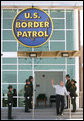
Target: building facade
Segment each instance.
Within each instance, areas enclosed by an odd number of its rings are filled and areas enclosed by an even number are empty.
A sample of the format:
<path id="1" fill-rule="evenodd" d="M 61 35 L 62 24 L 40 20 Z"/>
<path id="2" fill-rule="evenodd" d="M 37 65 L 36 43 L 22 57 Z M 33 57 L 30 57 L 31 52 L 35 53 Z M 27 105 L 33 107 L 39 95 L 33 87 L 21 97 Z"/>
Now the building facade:
<path id="1" fill-rule="evenodd" d="M 18 43 L 15 39 L 12 33 L 12 23 L 14 18 L 21 9 L 29 7 L 22 6 L 24 7 L 19 6 L 15 7 L 9 6 L 8 7 L 2 6 L 1 15 L 1 38 L 1 54 L 2 52 L 1 61 L 2 61 L 1 66 L 1 72 L 2 76 L 1 81 L 1 92 L 2 92 L 1 96 L 2 98 L 1 103 L 2 107 L 6 107 L 6 100 L 7 96 L 8 88 L 7 88 L 9 84 L 12 84 L 13 86 L 17 91 L 17 107 L 24 107 L 24 87 L 25 81 L 31 74 L 34 78 L 34 90 L 38 84 L 40 85 L 40 89 L 36 89 L 38 90 L 34 93 L 35 97 L 34 100 L 36 100 L 36 97 L 41 93 L 45 93 L 49 101 L 49 94 L 53 94 L 54 90 L 53 91 L 50 85 L 50 83 L 51 79 L 54 78 L 56 83 L 62 80 L 65 82 L 65 74 L 69 74 L 71 78 L 75 79 L 77 82 L 77 95 L 78 93 L 77 102 L 77 106 L 79 109 L 79 102 L 80 104 L 79 97 L 80 88 L 79 86 L 80 82 L 79 81 L 79 57 L 66 58 L 62 57 L 58 58 L 19 58 L 17 54 L 18 51 L 57 51 L 61 50 L 62 51 L 79 50 L 79 43 L 78 18 L 78 14 L 79 8 L 75 8 L 71 7 L 66 8 L 47 7 L 48 6 L 42 7 L 43 6 L 38 7 L 42 9 L 48 13 L 51 17 L 53 22 L 54 27 L 53 29 L 53 33 L 49 41 L 44 45 L 38 48 L 31 48 L 25 47 Z M 41 79 L 39 83 L 39 78 Z M 46 82 L 44 81 L 42 80 L 46 80 Z M 48 75 L 52 74 L 51 75 L 51 76 Z"/>

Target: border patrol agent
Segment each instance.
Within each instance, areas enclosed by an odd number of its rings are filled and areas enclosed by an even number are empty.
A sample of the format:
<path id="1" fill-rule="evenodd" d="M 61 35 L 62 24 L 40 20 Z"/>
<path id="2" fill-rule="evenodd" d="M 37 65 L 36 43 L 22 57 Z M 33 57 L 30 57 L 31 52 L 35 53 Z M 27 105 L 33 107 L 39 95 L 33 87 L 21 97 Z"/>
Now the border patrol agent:
<path id="1" fill-rule="evenodd" d="M 66 78 L 67 81 L 65 85 L 68 92 L 69 91 L 70 92 L 71 83 L 70 79 L 70 75 L 68 74 L 67 73 Z"/>
<path id="2" fill-rule="evenodd" d="M 71 81 L 70 94 L 71 98 L 71 102 L 73 106 L 73 108 L 72 112 L 76 112 L 76 99 L 77 95 L 76 92 L 77 88 L 75 83 L 77 82 L 73 79 Z"/>
<path id="3" fill-rule="evenodd" d="M 31 84 L 30 83 L 31 87 L 31 92 L 32 90 L 31 95 L 30 107 L 28 108 L 32 109 L 32 102 L 33 90 L 33 82 L 32 84 L 33 80 L 33 77 L 31 76 L 29 76 L 29 80 Z"/>
<path id="4" fill-rule="evenodd" d="M 66 78 L 67 82 L 66 82 L 65 86 L 68 92 L 70 92 L 71 82 L 69 73 L 68 75 L 67 73 Z M 69 104 L 68 100 L 69 102 L 68 97 L 67 95 L 67 107 L 65 108 L 69 108 L 69 105 L 68 102 Z"/>
<path id="5" fill-rule="evenodd" d="M 13 96 L 12 92 L 13 88 L 12 85 L 9 85 L 8 90 L 9 88 L 8 95 L 8 119 L 12 119 L 12 110 L 13 100 Z"/>
<path id="6" fill-rule="evenodd" d="M 16 89 L 13 89 L 13 107 L 17 107 L 17 98 L 15 97 L 14 99 L 14 96 L 17 96 L 17 92 Z"/>
<path id="7" fill-rule="evenodd" d="M 30 112 L 29 109 L 29 108 L 31 104 L 31 98 L 32 92 L 31 83 L 27 78 L 26 83 L 26 85 L 24 87 L 24 91 L 25 91 L 24 95 L 25 99 L 25 112 Z"/>

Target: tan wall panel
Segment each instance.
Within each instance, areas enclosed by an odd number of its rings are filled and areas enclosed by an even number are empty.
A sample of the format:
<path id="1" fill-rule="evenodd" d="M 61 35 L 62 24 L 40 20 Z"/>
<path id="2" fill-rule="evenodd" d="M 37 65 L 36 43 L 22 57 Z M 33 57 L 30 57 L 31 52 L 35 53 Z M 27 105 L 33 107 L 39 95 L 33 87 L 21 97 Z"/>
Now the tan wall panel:
<path id="1" fill-rule="evenodd" d="M 80 6 L 81 7 L 75 6 L 68 6 L 70 7 L 66 6 L 35 6 L 33 7 L 37 7 L 43 9 L 66 9 L 64 8 L 69 9 L 79 9 L 79 10 L 84 8 Z M 28 8 L 33 6 L 2 6 L 1 6 L 2 9 L 23 9 Z"/>
<path id="2" fill-rule="evenodd" d="M 80 47 L 80 53 L 81 51 L 80 56 L 80 107 L 83 107 L 83 64 L 82 66 L 83 62 L 83 47 Z"/>

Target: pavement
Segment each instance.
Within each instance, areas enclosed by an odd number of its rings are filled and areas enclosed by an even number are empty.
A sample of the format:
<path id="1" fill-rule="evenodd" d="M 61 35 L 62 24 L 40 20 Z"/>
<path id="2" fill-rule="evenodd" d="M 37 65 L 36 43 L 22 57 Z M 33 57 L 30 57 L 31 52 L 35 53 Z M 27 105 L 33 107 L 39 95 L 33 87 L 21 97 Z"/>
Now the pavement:
<path id="1" fill-rule="evenodd" d="M 43 120 L 67 120 L 71 118 L 72 119 L 83 119 L 83 109 L 78 109 L 77 112 L 73 113 L 72 112 L 70 117 L 70 111 L 67 109 L 65 109 L 63 114 L 65 115 L 61 116 L 57 116 L 56 113 L 56 109 L 54 108 L 50 108 L 36 109 L 33 111 L 32 109 L 30 113 L 26 113 L 24 112 L 24 108 L 14 108 L 12 112 L 13 120 L 40 120 L 38 119 Z M 3 108 L 2 110 L 1 108 L 1 120 L 8 120 L 7 117 L 8 112 L 7 108 Z"/>

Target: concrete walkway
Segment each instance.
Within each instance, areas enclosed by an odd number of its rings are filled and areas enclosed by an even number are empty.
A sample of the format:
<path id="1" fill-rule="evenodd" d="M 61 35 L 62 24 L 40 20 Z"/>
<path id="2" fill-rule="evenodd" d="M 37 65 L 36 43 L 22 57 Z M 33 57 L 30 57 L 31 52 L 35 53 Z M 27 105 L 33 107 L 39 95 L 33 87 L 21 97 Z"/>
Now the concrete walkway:
<path id="1" fill-rule="evenodd" d="M 62 116 L 56 116 L 56 109 L 54 108 L 48 108 L 46 109 L 35 109 L 35 110 L 34 114 L 33 112 L 29 113 L 26 113 L 25 114 L 24 109 L 13 109 L 13 119 L 16 120 L 34 120 L 32 119 L 37 120 L 42 119 L 45 120 L 43 119 L 48 120 L 59 120 L 63 119 L 61 120 L 70 119 L 70 115 L 69 110 L 64 110 L 64 115 Z M 84 110 L 81 109 L 77 110 L 77 112 L 73 113 L 72 112 L 71 118 L 74 119 L 83 119 L 83 111 Z M 1 119 L 3 120 L 7 120 L 7 109 L 2 109 L 1 112 Z"/>

